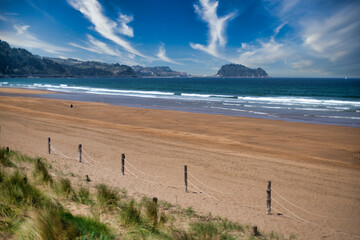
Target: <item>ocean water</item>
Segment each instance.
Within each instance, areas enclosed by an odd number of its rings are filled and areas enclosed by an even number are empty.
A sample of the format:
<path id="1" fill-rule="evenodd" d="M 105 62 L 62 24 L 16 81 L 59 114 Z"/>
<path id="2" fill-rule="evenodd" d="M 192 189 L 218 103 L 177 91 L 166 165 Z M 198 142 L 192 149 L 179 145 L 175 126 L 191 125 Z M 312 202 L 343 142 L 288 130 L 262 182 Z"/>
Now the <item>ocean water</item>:
<path id="1" fill-rule="evenodd" d="M 92 78 L 37 79 L 33 78 L 25 79 L 0 79 L 0 87 L 10 87 L 49 90 L 59 92 L 55 94 L 36 95 L 42 97 L 71 100 L 102 102 L 123 106 L 138 107 L 157 109 L 167 109 L 181 111 L 261 118 L 322 124 L 330 124 L 360 127 L 360 79 L 308 78 L 281 78 L 247 79 L 197 78 Z"/>

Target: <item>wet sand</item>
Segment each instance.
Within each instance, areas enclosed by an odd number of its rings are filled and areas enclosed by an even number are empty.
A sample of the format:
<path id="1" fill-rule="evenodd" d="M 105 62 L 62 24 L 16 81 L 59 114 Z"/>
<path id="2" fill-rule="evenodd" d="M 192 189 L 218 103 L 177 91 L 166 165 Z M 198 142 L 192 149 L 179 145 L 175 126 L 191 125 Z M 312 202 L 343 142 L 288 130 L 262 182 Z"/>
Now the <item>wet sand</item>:
<path id="1" fill-rule="evenodd" d="M 143 194 L 186 207 L 191 206 L 199 213 L 217 215 L 247 224 L 256 225 L 263 231 L 274 231 L 287 236 L 294 234 L 300 239 L 360 239 L 360 128 L 299 123 L 251 118 L 122 107 L 98 103 L 77 102 L 34 98 L 28 97 L 0 96 L 0 104 L 1 146 L 7 146 L 33 156 L 45 157 L 62 169 L 64 173 L 72 173 L 76 176 L 72 181 L 83 181 L 85 174 L 90 176 L 92 185 L 103 183 L 113 186 L 127 189 L 130 195 L 139 195 Z M 268 179 L 272 181 L 272 215 L 266 215 L 266 188 Z M 57 151 L 74 159 L 47 153 L 47 140 L 48 136 Z M 188 165 L 190 193 L 184 192 L 184 165 Z M 76 161 L 78 144 L 82 144 L 85 158 L 82 164 Z M 126 176 L 120 175 L 122 153 L 126 154 Z M 9 90 L 13 93 L 27 94 L 31 92 L 25 90 Z M 8 91 L 0 88 L 0 93 Z M 277 215 L 278 211 L 285 215 Z M 130 164 L 139 169 L 134 169 Z"/>

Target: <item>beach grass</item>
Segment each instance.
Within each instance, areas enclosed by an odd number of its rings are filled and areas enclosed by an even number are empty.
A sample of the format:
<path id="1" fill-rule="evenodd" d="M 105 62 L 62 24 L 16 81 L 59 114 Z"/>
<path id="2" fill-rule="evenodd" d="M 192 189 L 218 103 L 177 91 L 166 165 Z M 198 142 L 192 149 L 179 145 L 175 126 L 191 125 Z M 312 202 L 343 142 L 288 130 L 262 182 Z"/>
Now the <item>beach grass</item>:
<path id="1" fill-rule="evenodd" d="M 47 169 L 47 168 L 43 162 L 39 159 L 35 162 L 34 172 L 33 170 L 33 175 L 38 178 L 38 180 L 42 183 L 52 183 L 53 180 Z"/>
<path id="2" fill-rule="evenodd" d="M 193 240 L 222 239 L 226 240 L 239 239 L 287 239 L 275 233 L 263 234 L 256 236 L 250 235 L 250 227 L 224 219 L 202 216 L 198 214 L 190 207 L 182 209 L 164 201 L 155 202 L 145 196 L 138 201 L 128 196 L 125 189 L 120 190 L 109 187 L 103 184 L 96 185 L 91 192 L 88 187 L 74 185 L 70 180 L 62 177 L 53 177 L 51 172 L 57 169 L 50 169 L 46 159 L 40 159 L 32 158 L 18 152 L 1 149 L 0 154 L 1 159 L 0 166 L 0 237 L 14 239 L 38 239 L 42 240 L 73 239 L 83 240 L 88 239 L 166 239 Z M 73 204 L 82 208 L 88 214 L 84 215 L 76 214 L 65 207 Z M 289 239 L 296 239 L 293 235 Z M 29 179 L 28 174 L 33 177 Z"/>

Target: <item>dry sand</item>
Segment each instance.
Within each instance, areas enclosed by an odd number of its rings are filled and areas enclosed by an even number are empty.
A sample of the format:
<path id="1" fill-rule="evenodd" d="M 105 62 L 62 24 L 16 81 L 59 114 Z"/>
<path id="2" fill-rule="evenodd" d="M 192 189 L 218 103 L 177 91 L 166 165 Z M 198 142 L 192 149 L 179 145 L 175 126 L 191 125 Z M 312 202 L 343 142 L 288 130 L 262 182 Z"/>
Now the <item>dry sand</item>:
<path id="1" fill-rule="evenodd" d="M 273 231 L 283 234 L 287 237 L 294 233 L 299 239 L 360 239 L 360 128 L 309 124 L 239 117 L 122 107 L 96 103 L 74 102 L 26 97 L 0 96 L 0 123 L 1 127 L 0 144 L 33 156 L 46 157 L 66 174 L 75 174 L 74 181 L 84 181 L 85 173 L 90 176 L 92 186 L 102 183 L 127 189 L 130 195 L 139 195 L 143 194 L 186 207 L 191 206 L 198 212 L 227 218 L 246 224 L 257 225 L 261 231 Z M 78 144 L 82 143 L 84 151 L 83 156 L 94 165 L 80 163 L 73 159 L 68 159 L 58 155 L 47 153 L 47 140 L 48 136 L 58 152 L 76 159 Z M 272 215 L 266 215 L 266 188 L 268 179 L 272 181 Z M 191 191 L 184 193 L 184 165 L 188 166 Z M 119 174 L 121 167 L 121 152 L 126 154 L 126 176 Z M 196 180 L 198 180 L 212 188 L 207 188 Z M 17 90 L 24 95 L 27 90 Z M 132 177 L 129 170 L 139 177 Z M 129 164 L 138 168 L 141 172 L 134 169 Z M 290 201 L 293 205 L 285 201 L 282 197 Z M 285 215 L 277 215 L 278 211 Z M 75 108 L 70 108 L 71 102 Z"/>

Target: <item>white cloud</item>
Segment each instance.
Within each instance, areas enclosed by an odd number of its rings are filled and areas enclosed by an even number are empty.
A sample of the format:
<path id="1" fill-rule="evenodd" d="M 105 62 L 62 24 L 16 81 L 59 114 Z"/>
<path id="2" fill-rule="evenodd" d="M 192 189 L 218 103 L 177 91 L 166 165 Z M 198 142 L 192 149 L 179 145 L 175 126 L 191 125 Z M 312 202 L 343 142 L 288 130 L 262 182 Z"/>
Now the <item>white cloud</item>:
<path id="1" fill-rule="evenodd" d="M 116 33 L 119 32 L 128 36 L 132 36 L 133 32 L 131 28 L 126 25 L 130 21 L 128 16 L 124 17 L 121 21 L 121 14 L 120 17 L 120 26 L 115 22 L 110 19 L 103 14 L 103 10 L 101 4 L 96 0 L 68 0 L 69 4 L 80 12 L 94 25 L 94 29 L 105 38 L 109 39 L 125 49 L 127 51 L 138 56 L 145 57 L 145 56 L 131 46 L 129 42 L 118 36 Z"/>
<path id="2" fill-rule="evenodd" d="M 118 29 L 119 32 L 130 37 L 132 37 L 134 36 L 133 29 L 126 24 L 131 23 L 129 22 L 133 21 L 133 16 L 128 16 L 120 13 L 118 20 L 120 24 L 119 28 Z"/>
<path id="3" fill-rule="evenodd" d="M 314 64 L 313 61 L 309 60 L 300 60 L 300 61 L 292 63 L 292 65 L 294 69 L 298 69 L 302 70 L 307 68 Z"/>
<path id="4" fill-rule="evenodd" d="M 223 17 L 218 17 L 217 13 L 218 1 L 204 0 L 199 0 L 200 5 L 194 5 L 196 13 L 200 16 L 202 20 L 208 24 L 209 31 L 208 35 L 208 44 L 207 46 L 196 43 L 190 43 L 190 46 L 194 49 L 201 50 L 215 57 L 219 57 L 218 48 L 226 46 L 226 40 L 225 31 L 228 21 L 236 15 L 235 13 L 231 13 Z"/>
<path id="5" fill-rule="evenodd" d="M 257 39 L 258 45 L 253 45 L 242 43 L 241 48 L 237 51 L 241 54 L 234 59 L 232 59 L 233 62 L 249 66 L 256 67 L 260 65 L 266 65 L 274 63 L 280 61 L 285 61 L 290 55 L 291 57 L 291 52 L 290 48 L 283 43 L 280 43 L 275 40 L 276 35 L 277 35 L 285 24 L 285 22 L 277 27 L 274 31 L 274 35 L 270 37 L 270 40 L 265 42 Z"/>
<path id="6" fill-rule="evenodd" d="M 39 39 L 34 35 L 27 30 L 31 27 L 28 25 L 16 25 L 16 24 L 12 26 L 15 30 L 15 32 L 0 32 L 0 39 L 7 42 L 12 45 L 19 47 L 31 49 L 39 49 L 48 52 L 48 53 L 57 54 L 64 52 L 70 52 L 71 50 L 67 48 L 57 46 L 46 42 Z"/>
<path id="7" fill-rule="evenodd" d="M 161 60 L 166 62 L 175 64 L 179 64 L 179 63 L 173 60 L 166 56 L 166 52 L 164 44 L 163 44 L 159 47 L 159 51 L 157 55 L 156 56 Z"/>
<path id="8" fill-rule="evenodd" d="M 88 41 L 86 45 L 87 46 L 77 44 L 75 43 L 69 43 L 71 46 L 82 49 L 92 52 L 100 54 L 105 54 L 113 56 L 122 56 L 121 52 L 119 50 L 111 48 L 105 43 L 100 41 L 96 39 L 90 35 L 87 35 Z"/>
<path id="9" fill-rule="evenodd" d="M 263 42 L 259 41 L 260 46 L 249 45 L 245 45 L 245 47 L 238 50 L 240 55 L 232 60 L 233 62 L 249 66 L 256 67 L 260 65 L 265 65 L 274 63 L 278 61 L 285 61 L 291 54 L 289 49 L 286 49 L 286 46 L 284 44 L 276 42 L 273 38 L 267 42 Z"/>
<path id="10" fill-rule="evenodd" d="M 100 55 L 98 59 L 95 61 L 101 61 L 99 60 L 114 62 L 120 62 L 124 64 L 133 65 L 137 65 L 138 63 L 134 61 L 135 55 L 131 53 L 122 52 L 117 49 L 112 47 L 105 43 L 96 39 L 92 36 L 88 34 L 87 37 L 87 42 L 84 44 L 73 43 L 73 42 L 69 43 L 71 46 L 91 52 L 96 53 Z"/>
<path id="11" fill-rule="evenodd" d="M 282 2 L 281 7 L 281 13 L 283 14 L 287 13 L 292 10 L 293 10 L 294 7 L 298 4 L 300 0 L 286 0 Z"/>
<path id="12" fill-rule="evenodd" d="M 326 58 L 333 62 L 334 62 L 348 55 L 352 55 L 355 51 L 359 53 L 360 31 L 360 20 L 359 16 L 360 8 L 357 4 L 357 6 L 349 6 L 339 11 L 335 14 L 329 17 L 322 19 L 315 19 L 311 18 L 304 21 L 303 24 L 303 36 L 304 46 L 308 47 L 318 53 L 322 57 Z"/>

